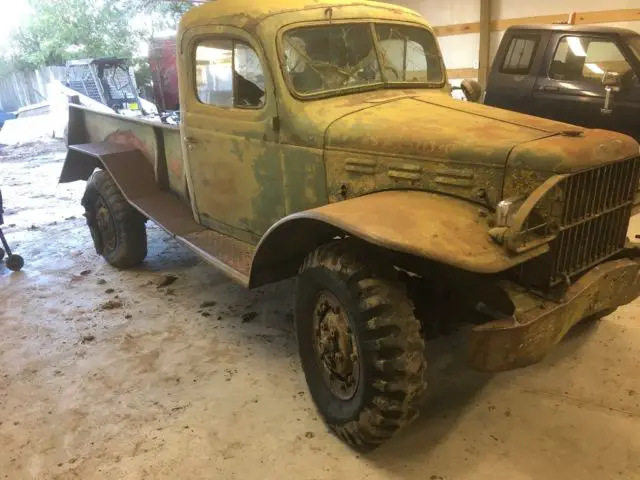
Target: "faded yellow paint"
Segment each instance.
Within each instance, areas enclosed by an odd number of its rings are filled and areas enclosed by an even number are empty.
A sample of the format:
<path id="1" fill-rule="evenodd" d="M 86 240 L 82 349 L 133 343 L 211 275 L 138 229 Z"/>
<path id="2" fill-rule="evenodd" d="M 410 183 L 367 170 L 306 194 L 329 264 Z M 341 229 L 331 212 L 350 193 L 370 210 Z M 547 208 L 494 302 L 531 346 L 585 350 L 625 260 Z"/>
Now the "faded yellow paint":
<path id="1" fill-rule="evenodd" d="M 324 12 L 329 8 L 335 9 L 333 15 L 339 15 L 335 19 L 340 18 L 340 9 L 347 8 L 346 12 L 356 11 L 367 13 L 350 17 L 355 19 L 370 18 L 378 18 L 404 20 L 413 19 L 421 23 L 425 23 L 421 16 L 416 12 L 407 8 L 375 1 L 361 0 L 354 2 L 342 0 L 217 0 L 188 11 L 181 19 L 180 27 L 181 31 L 206 24 L 213 25 L 224 25 L 250 29 L 276 15 L 287 16 L 286 24 L 301 20 L 306 12 L 321 11 L 324 19 Z"/>
<path id="2" fill-rule="evenodd" d="M 482 273 L 500 272 L 548 251 L 547 245 L 531 251 L 524 257 L 508 257 L 485 233 L 488 229 L 488 211 L 463 200 L 454 199 L 438 194 L 413 191 L 385 191 L 363 196 L 344 202 L 334 203 L 305 212 L 304 216 L 331 224 L 359 238 L 367 238 L 371 243 L 424 258 L 430 258 L 442 263 L 466 270 L 472 269 Z"/>
<path id="3" fill-rule="evenodd" d="M 95 142 L 110 141 L 114 143 L 129 144 L 140 149 L 153 165 L 158 154 L 156 141 L 153 128 L 149 125 L 139 123 L 132 119 L 126 119 L 120 116 L 102 114 L 98 112 L 88 111 L 85 117 L 85 127 L 89 142 Z"/>
<path id="4" fill-rule="evenodd" d="M 187 182 L 186 171 L 182 151 L 182 143 L 179 130 L 162 130 L 163 137 L 168 178 L 168 183 L 169 189 L 180 196 L 183 200 L 187 201 Z"/>

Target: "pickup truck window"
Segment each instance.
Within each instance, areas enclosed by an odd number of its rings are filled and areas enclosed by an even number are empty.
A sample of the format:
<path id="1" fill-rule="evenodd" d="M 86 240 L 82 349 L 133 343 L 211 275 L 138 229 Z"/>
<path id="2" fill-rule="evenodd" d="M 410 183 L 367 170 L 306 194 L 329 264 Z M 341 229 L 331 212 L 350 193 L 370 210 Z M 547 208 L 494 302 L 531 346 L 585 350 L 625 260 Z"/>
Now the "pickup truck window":
<path id="1" fill-rule="evenodd" d="M 514 36 L 511 40 L 501 68 L 501 72 L 510 74 L 525 75 L 529 73 L 540 38 L 539 36 Z"/>
<path id="2" fill-rule="evenodd" d="M 638 60 L 640 61 L 640 36 L 635 36 L 637 37 L 633 37 L 629 38 L 628 43 L 631 49 Z"/>
<path id="3" fill-rule="evenodd" d="M 199 43 L 196 48 L 195 59 L 195 73 L 197 98 L 204 104 L 227 107 L 246 108 L 258 108 L 264 106 L 264 77 L 262 67 L 255 51 L 249 46 L 241 42 L 224 39 L 208 39 Z"/>
<path id="4" fill-rule="evenodd" d="M 606 39 L 590 37 L 566 36 L 560 40 L 549 71 L 549 77 L 556 80 L 601 82 L 605 72 L 613 72 L 623 77 L 631 71 L 631 67 L 615 43 Z"/>
<path id="5" fill-rule="evenodd" d="M 440 86 L 444 80 L 442 62 L 435 39 L 430 31 L 422 28 L 390 24 L 376 24 L 373 29 L 369 23 L 339 24 L 296 28 L 285 33 L 283 40 L 283 66 L 295 92 L 301 95 L 314 95 L 366 86 L 382 86 L 390 84 Z"/>

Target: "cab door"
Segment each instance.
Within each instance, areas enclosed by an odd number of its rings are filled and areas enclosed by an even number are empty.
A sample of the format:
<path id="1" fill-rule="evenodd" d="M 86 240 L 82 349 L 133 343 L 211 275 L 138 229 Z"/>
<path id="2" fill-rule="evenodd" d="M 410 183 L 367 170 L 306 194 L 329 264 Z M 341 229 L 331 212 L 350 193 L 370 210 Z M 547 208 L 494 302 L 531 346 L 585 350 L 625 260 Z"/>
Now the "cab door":
<path id="1" fill-rule="evenodd" d="M 625 58 L 631 64 L 631 70 L 625 72 L 621 79 L 621 85 L 620 92 L 615 93 L 613 97 L 612 108 L 612 113 L 622 132 L 633 137 L 640 142 L 640 104 L 640 37 L 635 37 L 620 39 L 618 45 Z"/>
<path id="2" fill-rule="evenodd" d="M 502 40 L 493 64 L 489 79 L 484 104 L 528 114 L 532 114 L 535 107 L 533 103 L 533 89 L 536 82 L 536 76 L 540 68 L 550 35 L 549 31 L 536 31 L 508 29 Z"/>
<path id="3" fill-rule="evenodd" d="M 277 131 L 277 105 L 266 59 L 258 42 L 246 32 L 236 28 L 219 26 L 193 28 L 184 34 L 179 57 L 183 68 L 180 77 L 180 92 L 183 109 L 181 128 L 183 139 L 183 151 L 188 163 L 195 214 L 202 225 L 244 240 L 256 240 L 285 213 Z"/>
<path id="4" fill-rule="evenodd" d="M 630 65 L 614 38 L 589 34 L 577 34 L 557 33 L 557 45 L 549 59 L 546 73 L 539 78 L 535 91 L 535 96 L 538 107 L 537 115 L 590 128 L 598 128 L 616 131 L 625 131 L 623 119 L 633 92 L 626 89 L 614 94 L 611 114 L 604 112 L 605 90 L 601 80 L 606 72 L 612 72 L 625 79 L 632 72 Z"/>

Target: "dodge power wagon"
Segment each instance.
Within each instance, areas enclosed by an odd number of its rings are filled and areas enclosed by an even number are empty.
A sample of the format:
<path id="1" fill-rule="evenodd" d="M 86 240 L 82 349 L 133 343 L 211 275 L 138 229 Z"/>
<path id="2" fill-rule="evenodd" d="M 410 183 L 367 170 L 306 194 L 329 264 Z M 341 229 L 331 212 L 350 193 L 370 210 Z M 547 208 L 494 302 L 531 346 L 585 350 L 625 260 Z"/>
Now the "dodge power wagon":
<path id="1" fill-rule="evenodd" d="M 637 141 L 618 133 L 587 129 L 451 98 L 441 53 L 431 27 L 415 12 L 396 6 L 361 0 L 218 0 L 190 10 L 182 19 L 177 44 L 181 116 L 179 127 L 71 106 L 68 135 L 69 147 L 60 182 L 88 181 L 82 201 L 97 252 L 118 269 L 141 264 L 147 253 L 145 222 L 150 219 L 239 284 L 252 288 L 295 277 L 295 325 L 301 362 L 313 401 L 330 430 L 355 449 L 365 451 L 378 446 L 417 416 L 425 387 L 425 340 L 436 326 L 463 319 L 474 324 L 468 339 L 470 365 L 485 372 L 512 369 L 536 363 L 581 319 L 602 316 L 639 296 L 640 261 L 627 233 L 640 175 L 640 153 Z"/>

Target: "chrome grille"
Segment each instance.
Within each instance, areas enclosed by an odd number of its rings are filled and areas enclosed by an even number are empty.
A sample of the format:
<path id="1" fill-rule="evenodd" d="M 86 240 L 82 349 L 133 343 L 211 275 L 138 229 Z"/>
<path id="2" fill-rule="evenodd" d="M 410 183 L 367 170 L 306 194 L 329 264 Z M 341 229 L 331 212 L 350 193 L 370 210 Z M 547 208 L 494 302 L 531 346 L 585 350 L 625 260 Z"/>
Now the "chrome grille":
<path id="1" fill-rule="evenodd" d="M 552 258 L 550 263 L 552 267 L 551 284 L 556 284 L 586 270 L 619 252 L 624 247 L 631 212 L 640 179 L 640 156 L 578 173 L 567 178 L 561 186 L 564 192 L 564 203 L 558 236 L 550 245 Z"/>

